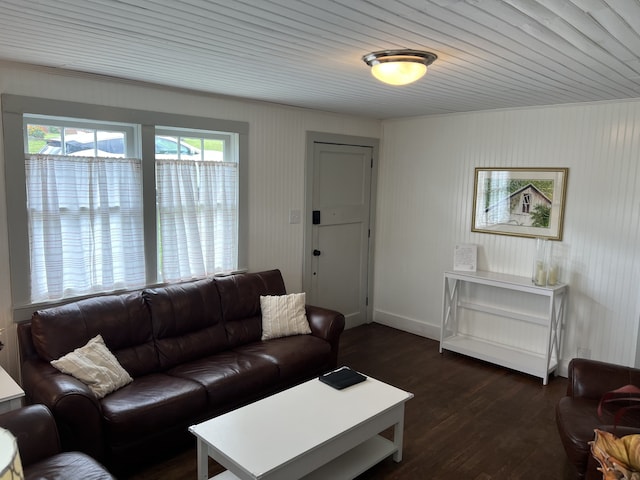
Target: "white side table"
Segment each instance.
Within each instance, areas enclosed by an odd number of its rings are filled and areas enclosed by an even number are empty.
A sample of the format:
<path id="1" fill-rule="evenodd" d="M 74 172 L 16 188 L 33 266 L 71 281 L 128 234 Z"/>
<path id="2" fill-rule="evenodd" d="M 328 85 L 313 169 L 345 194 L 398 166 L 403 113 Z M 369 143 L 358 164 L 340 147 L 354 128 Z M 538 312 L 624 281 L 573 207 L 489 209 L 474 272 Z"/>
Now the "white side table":
<path id="1" fill-rule="evenodd" d="M 21 407 L 23 402 L 24 392 L 22 389 L 4 369 L 0 366 L 0 413 L 3 413 L 7 411 L 16 409 Z"/>

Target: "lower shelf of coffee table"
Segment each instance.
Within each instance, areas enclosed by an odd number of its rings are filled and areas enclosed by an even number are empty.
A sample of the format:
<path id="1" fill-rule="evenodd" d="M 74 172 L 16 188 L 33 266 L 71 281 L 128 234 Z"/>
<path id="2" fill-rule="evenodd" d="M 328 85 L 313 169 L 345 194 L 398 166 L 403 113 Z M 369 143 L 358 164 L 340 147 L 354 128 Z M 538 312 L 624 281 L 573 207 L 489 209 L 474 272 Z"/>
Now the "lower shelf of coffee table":
<path id="1" fill-rule="evenodd" d="M 395 444 L 387 439 L 377 435 L 359 445 L 309 474 L 303 477 L 303 480 L 350 480 L 363 473 L 370 468 L 396 452 L 397 448 Z M 228 471 L 226 471 L 211 478 L 210 480 L 239 480 L 239 477 Z"/>

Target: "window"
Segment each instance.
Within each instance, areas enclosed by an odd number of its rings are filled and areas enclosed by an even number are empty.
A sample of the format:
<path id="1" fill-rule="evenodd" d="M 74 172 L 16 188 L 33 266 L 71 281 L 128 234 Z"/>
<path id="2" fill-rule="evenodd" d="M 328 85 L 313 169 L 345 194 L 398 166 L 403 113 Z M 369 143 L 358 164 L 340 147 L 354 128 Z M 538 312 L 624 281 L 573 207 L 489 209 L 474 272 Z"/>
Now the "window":
<path id="1" fill-rule="evenodd" d="M 38 303 L 50 304 L 65 299 L 106 292 L 139 288 L 146 285 L 179 281 L 246 269 L 246 170 L 247 124 L 188 116 L 86 105 L 7 95 L 2 96 L 8 203 L 14 206 L 9 214 L 11 277 L 14 305 L 19 309 Z M 101 118 L 86 119 L 99 111 Z"/>
<path id="2" fill-rule="evenodd" d="M 135 126 L 112 124 L 103 127 L 86 121 L 38 117 L 25 115 L 25 180 L 30 262 L 30 301 L 35 303 L 105 291 L 144 286 L 145 280 L 142 187 L 142 168 L 140 156 L 136 151 Z"/>
<path id="3" fill-rule="evenodd" d="M 238 218 L 238 173 L 236 136 L 219 132 L 202 132 L 178 130 L 166 128 L 156 128 L 155 145 L 156 182 L 159 248 L 158 253 L 159 276 L 162 281 L 173 281 L 236 269 Z"/>
<path id="4" fill-rule="evenodd" d="M 522 197 L 523 200 L 522 205 L 522 213 L 529 213 L 530 211 L 531 199 L 531 195 L 528 193 L 524 193 Z"/>

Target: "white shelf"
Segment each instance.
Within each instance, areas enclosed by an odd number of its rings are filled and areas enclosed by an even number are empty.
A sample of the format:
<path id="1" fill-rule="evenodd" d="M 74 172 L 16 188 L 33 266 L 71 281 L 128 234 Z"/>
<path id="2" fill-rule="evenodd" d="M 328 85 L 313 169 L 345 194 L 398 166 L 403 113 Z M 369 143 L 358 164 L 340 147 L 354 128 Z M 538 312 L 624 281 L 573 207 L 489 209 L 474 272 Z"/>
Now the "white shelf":
<path id="1" fill-rule="evenodd" d="M 398 450 L 394 443 L 389 440 L 377 435 L 338 457 L 302 478 L 302 480 L 350 480 L 360 475 L 376 464 L 395 453 Z M 240 480 L 238 477 L 229 471 L 225 471 L 209 479 L 212 480 Z"/>
<path id="2" fill-rule="evenodd" d="M 508 310 L 482 304 L 459 301 L 458 304 L 458 308 L 463 308 L 498 316 L 514 319 L 533 324 L 546 326 L 548 323 L 548 317 L 538 316 Z"/>
<path id="3" fill-rule="evenodd" d="M 378 435 L 368 440 L 318 469 L 303 478 L 305 480 L 349 480 L 354 478 L 363 473 L 373 466 L 396 452 L 397 448 L 394 443 Z"/>
<path id="4" fill-rule="evenodd" d="M 444 292 L 440 344 L 440 352 L 447 350 L 466 355 L 542 378 L 543 384 L 547 384 L 549 374 L 557 368 L 561 353 L 561 339 L 568 288 L 566 284 L 544 287 L 534 285 L 529 278 L 490 272 L 444 272 Z M 535 325 L 545 330 L 546 345 L 539 346 L 542 354 L 522 350 L 512 345 L 498 343 L 459 333 L 459 310 L 468 310 Z M 462 285 L 465 283 L 477 284 L 492 288 L 512 291 L 540 297 L 545 300 L 545 311 L 527 312 L 516 311 L 512 306 L 490 303 L 493 295 L 481 300 L 464 298 Z"/>
<path id="5" fill-rule="evenodd" d="M 560 283 L 554 286 L 538 286 L 532 283 L 531 278 L 487 271 L 465 272 L 456 271 L 454 272 L 445 272 L 445 276 L 451 279 L 483 284 L 483 285 L 492 286 L 541 295 L 549 296 L 558 291 L 565 290 L 566 284 Z"/>
<path id="6" fill-rule="evenodd" d="M 519 350 L 506 346 L 462 335 L 449 337 L 442 341 L 441 348 L 447 350 L 466 355 L 485 361 L 512 369 L 538 377 L 544 378 L 556 368 L 556 362 L 551 362 L 549 368 L 545 368 L 545 355 Z"/>
<path id="7" fill-rule="evenodd" d="M 209 480 L 240 480 L 239 477 L 238 477 L 231 472 L 227 470 L 223 472 L 210 478 Z"/>

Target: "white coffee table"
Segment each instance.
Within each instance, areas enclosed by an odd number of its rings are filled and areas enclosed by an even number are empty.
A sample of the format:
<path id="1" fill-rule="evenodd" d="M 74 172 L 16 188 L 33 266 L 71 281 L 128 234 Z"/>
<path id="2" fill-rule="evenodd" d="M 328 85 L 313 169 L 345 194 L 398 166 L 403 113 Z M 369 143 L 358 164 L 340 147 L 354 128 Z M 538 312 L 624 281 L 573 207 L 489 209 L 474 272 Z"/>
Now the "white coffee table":
<path id="1" fill-rule="evenodd" d="M 405 402 L 412 398 L 412 394 L 369 377 L 365 381 L 342 390 L 337 390 L 315 379 L 241 408 L 188 428 L 197 438 L 198 480 L 208 480 L 208 456 L 228 470 L 212 478 L 219 480 L 292 479 L 352 479 L 392 454 L 396 462 L 401 461 L 403 436 Z M 377 435 L 390 426 L 394 427 L 392 441 Z"/>

